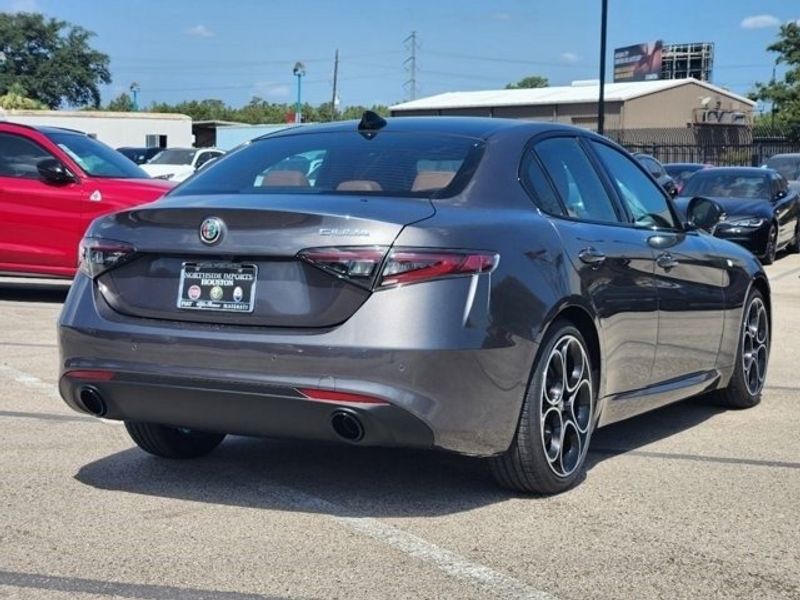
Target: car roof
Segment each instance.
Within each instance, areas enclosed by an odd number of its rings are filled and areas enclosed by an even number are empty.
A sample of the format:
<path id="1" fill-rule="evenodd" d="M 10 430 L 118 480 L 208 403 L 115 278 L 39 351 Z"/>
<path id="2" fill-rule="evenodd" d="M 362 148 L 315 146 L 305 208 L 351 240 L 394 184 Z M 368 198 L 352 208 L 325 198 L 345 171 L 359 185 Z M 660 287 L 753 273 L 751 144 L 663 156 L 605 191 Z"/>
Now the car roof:
<path id="1" fill-rule="evenodd" d="M 776 154 L 767 159 L 768 161 L 774 158 L 791 158 L 800 159 L 800 153 L 783 153 L 779 154 Z"/>
<path id="2" fill-rule="evenodd" d="M 748 167 L 735 166 L 731 167 L 712 167 L 702 170 L 703 175 L 710 175 L 716 173 L 722 172 L 734 175 L 748 176 L 765 176 L 771 173 L 775 173 L 774 169 L 769 169 L 758 167 Z"/>
<path id="3" fill-rule="evenodd" d="M 87 135 L 85 132 L 78 130 L 67 128 L 48 126 L 37 126 L 7 121 L 0 121 L 0 127 L 5 126 L 10 126 L 17 128 L 35 131 L 47 135 L 58 133 L 69 133 L 81 135 Z"/>
<path id="4" fill-rule="evenodd" d="M 675 163 L 664 163 L 664 167 L 704 167 L 708 166 L 704 163 L 684 162 L 677 162 Z"/>
<path id="5" fill-rule="evenodd" d="M 513 119 L 482 117 L 425 116 L 418 117 L 387 117 L 385 126 L 378 130 L 407 133 L 437 133 L 455 135 L 485 139 L 502 131 L 515 130 L 526 130 L 532 135 L 543 132 L 561 130 L 561 131 L 586 134 L 591 132 L 576 127 L 545 122 L 535 122 Z M 302 125 L 284 129 L 258 137 L 253 141 L 277 137 L 322 133 L 357 132 L 359 121 L 351 120 L 324 124 Z"/>

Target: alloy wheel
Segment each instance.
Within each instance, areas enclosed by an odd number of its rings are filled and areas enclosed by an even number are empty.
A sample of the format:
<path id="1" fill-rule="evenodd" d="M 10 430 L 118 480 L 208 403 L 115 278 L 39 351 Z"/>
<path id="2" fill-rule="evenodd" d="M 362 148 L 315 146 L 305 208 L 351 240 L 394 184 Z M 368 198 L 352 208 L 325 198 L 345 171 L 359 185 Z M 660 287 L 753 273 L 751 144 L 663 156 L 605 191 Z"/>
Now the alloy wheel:
<path id="1" fill-rule="evenodd" d="M 590 364 L 583 344 L 573 335 L 565 335 L 558 340 L 548 358 L 543 377 L 540 405 L 541 425 L 541 440 L 549 467 L 558 477 L 568 477 L 578 468 L 587 450 L 594 407 L 594 391 Z"/>
<path id="2" fill-rule="evenodd" d="M 742 343 L 742 362 L 745 384 L 749 393 L 754 396 L 761 392 L 763 387 L 767 369 L 769 350 L 769 328 L 766 308 L 761 298 L 755 297 L 747 308 L 743 322 Z"/>

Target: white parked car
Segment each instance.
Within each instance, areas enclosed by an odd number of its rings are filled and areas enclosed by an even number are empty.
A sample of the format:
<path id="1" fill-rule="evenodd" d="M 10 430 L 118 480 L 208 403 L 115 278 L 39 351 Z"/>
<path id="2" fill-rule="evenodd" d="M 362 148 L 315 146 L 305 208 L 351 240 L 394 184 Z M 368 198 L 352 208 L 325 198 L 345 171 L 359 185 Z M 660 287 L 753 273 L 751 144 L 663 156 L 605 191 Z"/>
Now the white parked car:
<path id="1" fill-rule="evenodd" d="M 178 182 L 182 182 L 203 166 L 210 161 L 223 155 L 225 151 L 215 148 L 166 148 L 141 167 L 152 177 Z"/>

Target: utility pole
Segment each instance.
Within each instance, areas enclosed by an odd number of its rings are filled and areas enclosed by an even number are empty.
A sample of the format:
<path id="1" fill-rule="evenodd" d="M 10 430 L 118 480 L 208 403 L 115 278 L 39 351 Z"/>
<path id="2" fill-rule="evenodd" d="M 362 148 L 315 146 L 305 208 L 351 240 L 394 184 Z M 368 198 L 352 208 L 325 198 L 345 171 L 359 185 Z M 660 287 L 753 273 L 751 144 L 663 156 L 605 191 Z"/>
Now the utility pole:
<path id="1" fill-rule="evenodd" d="M 416 31 L 412 31 L 410 35 L 403 41 L 406 48 L 410 53 L 409 57 L 403 63 L 409 73 L 409 79 L 404 83 L 404 87 L 408 90 L 408 95 L 410 100 L 414 100 L 416 98 L 417 88 L 417 83 L 416 74 L 417 70 L 416 57 L 416 50 L 418 49 Z"/>
<path id="2" fill-rule="evenodd" d="M 335 56 L 333 76 L 333 86 L 331 108 L 331 120 L 335 122 L 337 115 L 337 82 L 338 76 L 339 54 L 338 47 L 335 52 Z"/>
<path id="3" fill-rule="evenodd" d="M 607 23 L 607 8 L 608 10 L 607 0 L 602 0 L 600 58 L 599 90 L 598 113 L 598 134 L 604 135 L 604 117 L 605 101 L 604 96 L 606 61 L 606 45 Z"/>

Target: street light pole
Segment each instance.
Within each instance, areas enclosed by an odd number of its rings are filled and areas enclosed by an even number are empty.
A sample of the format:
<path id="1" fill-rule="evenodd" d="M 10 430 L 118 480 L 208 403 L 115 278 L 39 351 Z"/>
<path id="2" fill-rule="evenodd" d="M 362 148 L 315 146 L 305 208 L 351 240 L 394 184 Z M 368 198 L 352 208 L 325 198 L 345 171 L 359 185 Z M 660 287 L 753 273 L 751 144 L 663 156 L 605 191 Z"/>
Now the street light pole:
<path id="1" fill-rule="evenodd" d="M 138 102 L 138 92 L 140 91 L 140 87 L 138 83 L 133 82 L 129 88 L 132 94 L 132 105 L 133 111 L 139 111 Z"/>
<path id="2" fill-rule="evenodd" d="M 605 106 L 604 89 L 605 83 L 606 51 L 607 17 L 607 0 L 602 0 L 601 19 L 601 33 L 600 56 L 599 90 L 598 111 L 598 134 L 604 135 L 604 112 Z"/>
<path id="3" fill-rule="evenodd" d="M 295 123 L 302 123 L 301 106 L 301 80 L 304 75 L 305 77 L 305 67 L 302 62 L 297 62 L 293 69 L 293 73 L 297 78 L 297 96 L 295 116 Z"/>

